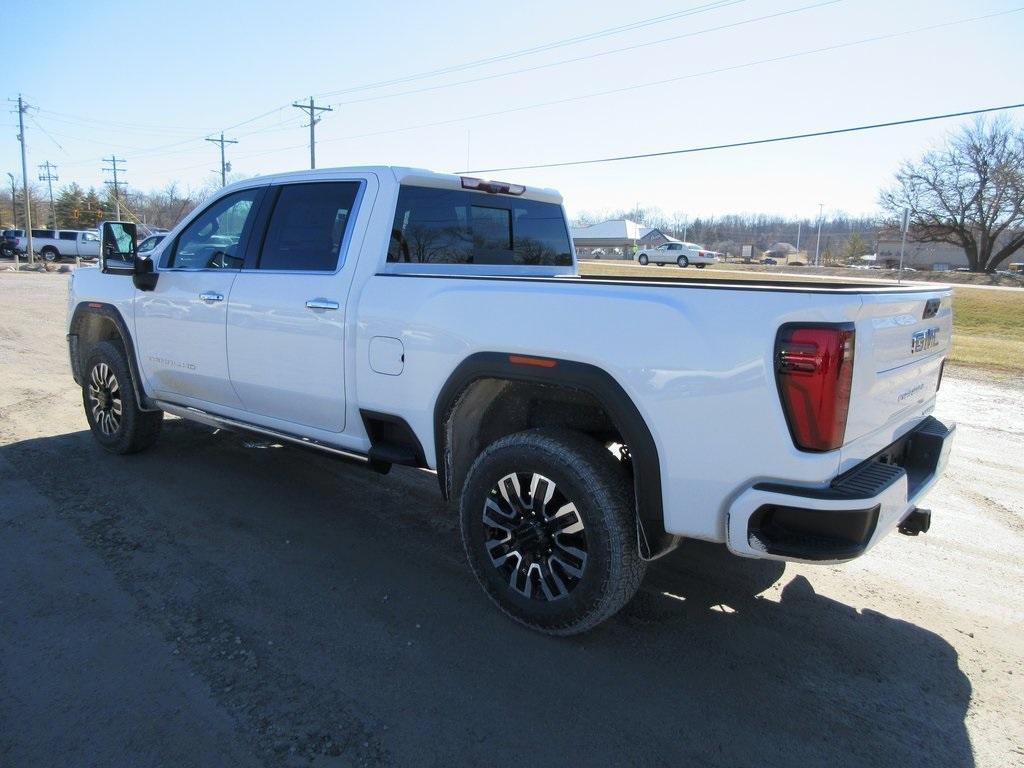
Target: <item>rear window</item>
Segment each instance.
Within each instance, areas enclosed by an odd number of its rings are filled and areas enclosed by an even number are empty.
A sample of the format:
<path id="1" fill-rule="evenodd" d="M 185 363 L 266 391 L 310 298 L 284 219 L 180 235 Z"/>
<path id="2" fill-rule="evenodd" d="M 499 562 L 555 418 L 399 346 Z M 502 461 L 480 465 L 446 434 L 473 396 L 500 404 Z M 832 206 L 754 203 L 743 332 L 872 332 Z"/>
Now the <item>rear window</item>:
<path id="1" fill-rule="evenodd" d="M 63 231 L 59 233 L 59 239 L 64 240 L 68 240 L 72 241 L 77 239 L 78 233 L 73 231 Z"/>
<path id="2" fill-rule="evenodd" d="M 32 234 L 33 238 L 52 239 L 56 238 L 56 234 L 55 230 L 41 229 L 33 229 Z"/>
<path id="3" fill-rule="evenodd" d="M 462 190 L 450 190 L 403 185 L 400 190 L 388 253 L 388 261 L 394 263 L 568 266 L 572 264 L 571 246 L 561 206 L 555 204 Z"/>

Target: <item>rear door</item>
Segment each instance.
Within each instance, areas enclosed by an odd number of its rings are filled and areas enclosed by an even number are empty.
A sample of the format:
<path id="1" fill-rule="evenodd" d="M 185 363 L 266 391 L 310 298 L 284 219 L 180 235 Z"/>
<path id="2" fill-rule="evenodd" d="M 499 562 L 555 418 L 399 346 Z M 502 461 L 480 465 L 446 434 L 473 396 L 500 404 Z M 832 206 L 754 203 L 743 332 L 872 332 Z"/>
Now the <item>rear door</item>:
<path id="1" fill-rule="evenodd" d="M 353 265 L 348 258 L 348 246 L 359 202 L 365 192 L 366 180 L 352 179 L 285 184 L 272 188 L 268 202 L 268 215 L 261 226 L 264 232 L 254 265 L 239 274 L 233 286 L 227 317 L 227 345 L 232 384 L 246 410 L 255 415 L 335 433 L 345 429 L 345 348 L 348 290 Z"/>
<path id="2" fill-rule="evenodd" d="M 856 326 L 854 379 L 846 435 L 847 443 L 914 412 L 934 397 L 939 380 L 941 364 L 950 351 L 952 327 L 952 294 L 947 290 L 910 293 L 865 293 Z"/>

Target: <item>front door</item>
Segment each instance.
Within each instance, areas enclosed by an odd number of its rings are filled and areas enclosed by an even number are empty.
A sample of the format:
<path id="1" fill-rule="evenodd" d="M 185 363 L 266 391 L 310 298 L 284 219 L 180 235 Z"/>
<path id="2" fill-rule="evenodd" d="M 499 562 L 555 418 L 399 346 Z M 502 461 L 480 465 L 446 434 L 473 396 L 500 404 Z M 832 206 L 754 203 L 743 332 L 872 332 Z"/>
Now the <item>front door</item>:
<path id="1" fill-rule="evenodd" d="M 227 328 L 228 358 L 233 386 L 247 412 L 285 422 L 335 433 L 345 429 L 345 340 L 348 288 L 351 270 L 346 270 L 345 257 L 362 182 L 353 180 L 286 184 L 269 191 L 267 205 L 271 211 L 254 269 L 246 269 L 236 277 L 228 307 Z"/>
<path id="2" fill-rule="evenodd" d="M 147 384 L 155 396 L 201 407 L 204 403 L 239 408 L 240 402 L 231 385 L 228 372 L 225 334 L 228 302 L 234 282 L 243 263 L 248 237 L 263 190 L 259 188 L 240 191 L 219 199 L 195 218 L 163 252 L 158 267 L 159 277 L 154 291 L 137 292 L 135 320 L 139 360 Z"/>

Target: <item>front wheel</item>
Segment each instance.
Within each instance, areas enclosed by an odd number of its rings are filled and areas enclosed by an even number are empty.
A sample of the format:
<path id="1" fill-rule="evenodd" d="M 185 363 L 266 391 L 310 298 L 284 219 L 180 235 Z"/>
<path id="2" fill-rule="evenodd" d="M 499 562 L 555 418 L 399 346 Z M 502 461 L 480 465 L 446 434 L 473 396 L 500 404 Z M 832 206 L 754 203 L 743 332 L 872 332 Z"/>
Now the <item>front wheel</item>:
<path id="1" fill-rule="evenodd" d="M 149 447 L 159 437 L 164 412 L 142 410 L 137 401 L 126 356 L 120 345 L 105 340 L 95 345 L 88 354 L 83 372 L 83 402 L 88 422 L 94 437 L 106 451 L 117 454 L 135 453 Z"/>
<path id="2" fill-rule="evenodd" d="M 638 259 L 638 263 L 642 266 L 648 265 L 649 261 L 648 257 L 644 254 L 641 254 Z"/>
<path id="3" fill-rule="evenodd" d="M 547 634 L 568 635 L 584 632 L 612 616 L 633 597 L 646 569 L 638 551 L 632 489 L 618 461 L 599 443 L 584 435 L 565 430 L 540 429 L 516 433 L 497 440 L 482 452 L 471 468 L 461 498 L 460 513 L 463 542 L 471 566 L 481 586 L 502 611 L 520 623 Z"/>
<path id="4" fill-rule="evenodd" d="M 681 268 L 685 268 L 689 266 L 689 261 L 687 256 L 683 255 L 677 259 L 677 265 Z"/>

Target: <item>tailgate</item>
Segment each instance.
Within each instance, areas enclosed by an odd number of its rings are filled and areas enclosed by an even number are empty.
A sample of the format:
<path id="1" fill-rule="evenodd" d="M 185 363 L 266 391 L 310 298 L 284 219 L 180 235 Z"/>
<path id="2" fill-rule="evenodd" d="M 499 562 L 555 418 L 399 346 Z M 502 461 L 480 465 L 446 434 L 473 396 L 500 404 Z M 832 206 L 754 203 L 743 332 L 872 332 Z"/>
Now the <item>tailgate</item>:
<path id="1" fill-rule="evenodd" d="M 855 359 L 850 407 L 845 438 L 847 444 L 883 427 L 920 412 L 921 406 L 935 398 L 942 363 L 950 349 L 952 326 L 952 290 L 943 288 L 910 293 L 871 293 L 863 295 L 863 305 L 856 322 Z"/>

